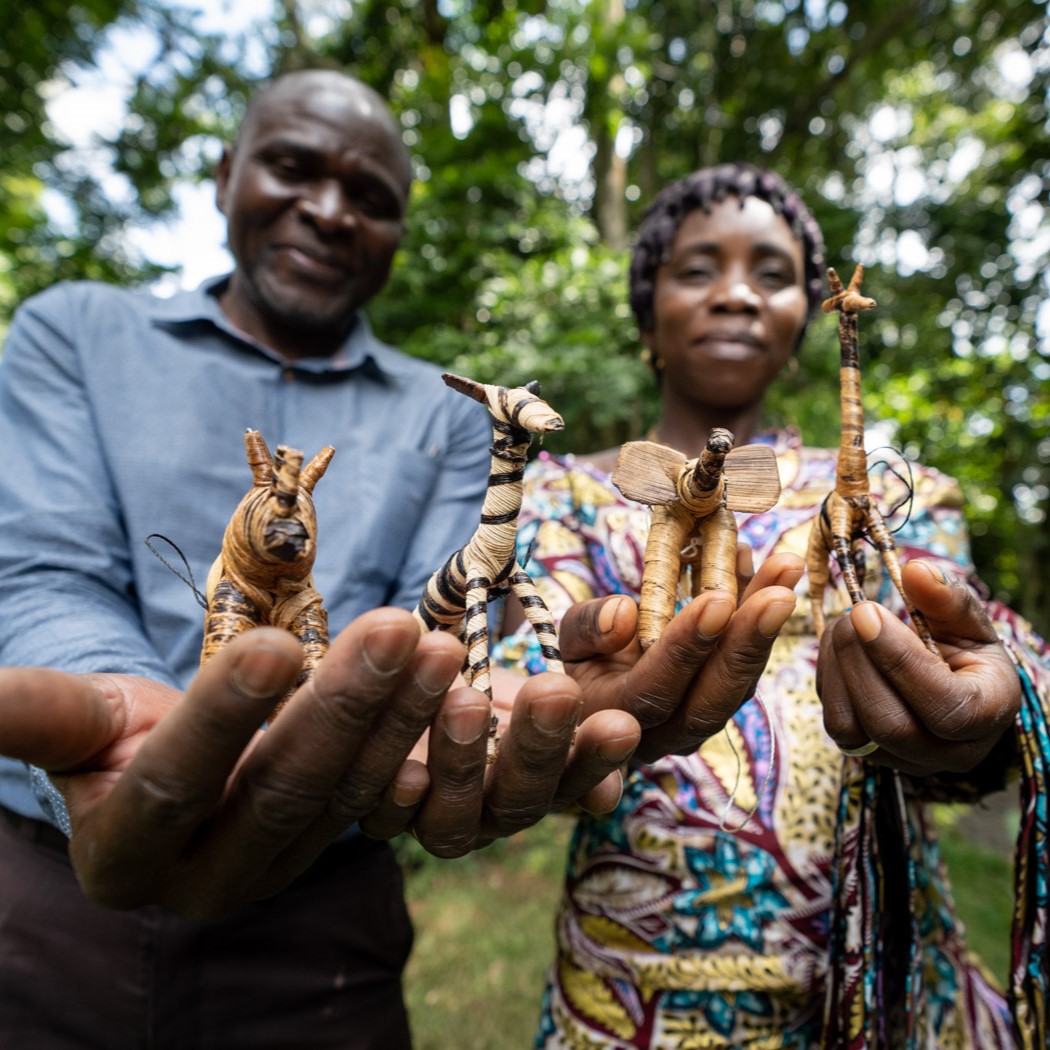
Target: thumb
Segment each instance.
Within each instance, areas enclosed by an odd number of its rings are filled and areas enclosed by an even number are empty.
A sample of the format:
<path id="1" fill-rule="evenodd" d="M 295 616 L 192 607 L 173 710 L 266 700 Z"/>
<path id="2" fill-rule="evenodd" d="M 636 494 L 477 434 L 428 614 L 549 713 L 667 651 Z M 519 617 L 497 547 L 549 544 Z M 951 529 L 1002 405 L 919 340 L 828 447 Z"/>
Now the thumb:
<path id="1" fill-rule="evenodd" d="M 902 579 L 906 593 L 926 618 L 933 638 L 943 642 L 997 643 L 998 637 L 980 599 L 958 574 L 944 571 L 937 563 L 923 559 L 909 561 L 902 569 Z"/>
<path id="2" fill-rule="evenodd" d="M 563 659 L 568 662 L 577 662 L 617 652 L 627 646 L 634 638 L 637 625 L 637 607 L 631 599 L 621 594 L 604 598 L 574 604 L 565 614 L 559 627 L 559 645 Z"/>
<path id="3" fill-rule="evenodd" d="M 100 689 L 100 676 L 71 674 L 44 668 L 0 668 L 0 753 L 52 771 L 66 770 L 82 764 L 116 739 L 125 721 L 120 691 Z"/>

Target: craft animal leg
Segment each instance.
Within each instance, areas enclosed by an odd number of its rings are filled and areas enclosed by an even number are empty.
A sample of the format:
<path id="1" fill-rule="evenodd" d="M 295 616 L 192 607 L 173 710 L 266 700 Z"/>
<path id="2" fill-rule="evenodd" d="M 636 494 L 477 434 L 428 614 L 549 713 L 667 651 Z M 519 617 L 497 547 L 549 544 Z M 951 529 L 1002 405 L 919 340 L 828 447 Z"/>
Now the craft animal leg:
<path id="1" fill-rule="evenodd" d="M 736 555 L 738 530 L 733 512 L 723 505 L 700 521 L 700 534 L 702 545 L 700 591 L 719 590 L 729 592 L 735 600 L 737 594 Z"/>
<path id="2" fill-rule="evenodd" d="M 488 620 L 488 596 L 491 585 L 489 579 L 469 571 L 466 586 L 464 618 L 464 641 L 467 650 L 464 672 L 467 684 L 485 692 L 491 701 L 491 685 L 489 669 Z"/>
<path id="3" fill-rule="evenodd" d="M 564 673 L 556 631 L 549 612 L 543 600 L 538 593 L 532 579 L 516 562 L 508 581 L 513 593 L 519 600 L 529 622 L 535 631 L 547 669 L 559 673 Z"/>
<path id="4" fill-rule="evenodd" d="M 463 636 L 467 651 L 464 666 L 464 674 L 467 684 L 484 692 L 491 703 L 492 693 L 489 660 L 488 627 L 488 602 L 491 585 L 488 578 L 474 572 L 473 566 L 467 565 L 467 572 Z M 494 711 L 491 716 L 487 749 L 487 759 L 490 763 L 496 760 L 498 746 L 498 719 Z"/>
<path id="5" fill-rule="evenodd" d="M 826 620 L 824 612 L 824 594 L 829 578 L 830 536 L 830 520 L 828 514 L 829 497 L 824 503 L 816 520 L 810 530 L 808 542 L 806 559 L 811 612 L 813 618 L 816 636 L 821 638 Z"/>
<path id="6" fill-rule="evenodd" d="M 692 518 L 675 505 L 653 507 L 651 525 L 645 553 L 645 562 L 640 599 L 638 636 L 641 647 L 644 651 L 657 640 L 674 615 L 677 600 L 682 549 L 692 525 Z"/>
<path id="7" fill-rule="evenodd" d="M 933 639 L 927 622 L 924 616 L 906 596 L 903 586 L 900 564 L 892 538 L 877 508 L 871 505 L 867 513 L 867 524 L 868 532 L 897 591 L 900 595 L 909 615 L 914 630 L 929 652 L 940 657 L 940 651 Z"/>
<path id="8" fill-rule="evenodd" d="M 304 652 L 304 663 L 296 684 L 300 685 L 312 678 L 329 647 L 329 635 L 327 617 L 320 595 L 313 591 L 314 597 L 289 621 L 287 629 L 299 640 Z"/>
<path id="9" fill-rule="evenodd" d="M 867 553 L 865 537 L 860 535 L 852 541 L 850 553 L 859 589 L 863 591 L 867 570 Z"/>
<path id="10" fill-rule="evenodd" d="M 865 597 L 861 588 L 851 550 L 855 530 L 856 508 L 847 501 L 835 501 L 830 508 L 830 520 L 832 551 L 839 566 L 851 600 L 853 604 L 864 601 Z"/>
<path id="11" fill-rule="evenodd" d="M 208 601 L 201 658 L 202 664 L 230 641 L 251 628 L 263 625 L 266 621 L 262 611 L 257 604 L 226 577 L 222 577 L 212 591 Z"/>

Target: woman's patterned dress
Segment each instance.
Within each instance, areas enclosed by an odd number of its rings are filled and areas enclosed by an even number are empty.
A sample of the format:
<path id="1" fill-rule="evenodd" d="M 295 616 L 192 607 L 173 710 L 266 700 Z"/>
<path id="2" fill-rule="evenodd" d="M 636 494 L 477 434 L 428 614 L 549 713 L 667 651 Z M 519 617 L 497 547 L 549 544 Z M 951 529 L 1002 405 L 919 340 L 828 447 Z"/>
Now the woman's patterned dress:
<path id="1" fill-rule="evenodd" d="M 1023 809 L 1019 864 L 1019 924 L 1013 950 L 1023 1046 L 1045 1046 L 1046 797 L 1041 780 L 1048 751 L 1045 734 L 1050 681 L 1046 646 L 1019 618 L 993 602 L 990 611 L 1019 668 L 1026 697 L 1017 736 L 965 783 L 932 778 L 918 782 L 842 756 L 824 730 L 814 679 L 817 645 L 802 582 L 797 610 L 777 641 L 756 698 L 744 704 L 728 726 L 689 757 L 670 757 L 632 772 L 615 814 L 579 820 L 571 847 L 565 893 L 557 921 L 558 956 L 549 974 L 536 1046 L 550 1050 L 863 1047 L 988 1048 L 1015 1045 L 1007 1003 L 965 947 L 927 805 L 929 799 L 971 798 L 1005 785 L 1007 766 L 1022 765 Z M 624 499 L 605 476 L 579 461 L 542 455 L 530 465 L 519 533 L 520 554 L 557 621 L 572 602 L 614 593 L 639 596 L 649 509 Z M 777 550 L 805 554 L 810 523 L 834 482 L 836 451 L 804 448 L 793 431 L 760 437 L 775 446 L 784 492 L 770 512 L 737 519 L 757 563 Z M 950 477 L 918 468 L 910 514 L 896 538 L 900 558 L 934 557 L 966 576 L 972 572 L 959 490 Z M 527 626 L 500 646 L 503 664 L 540 671 L 542 663 Z M 868 594 L 895 608 L 900 603 L 874 557 L 869 558 Z M 873 472 L 873 485 L 885 509 L 907 494 L 895 476 Z"/>

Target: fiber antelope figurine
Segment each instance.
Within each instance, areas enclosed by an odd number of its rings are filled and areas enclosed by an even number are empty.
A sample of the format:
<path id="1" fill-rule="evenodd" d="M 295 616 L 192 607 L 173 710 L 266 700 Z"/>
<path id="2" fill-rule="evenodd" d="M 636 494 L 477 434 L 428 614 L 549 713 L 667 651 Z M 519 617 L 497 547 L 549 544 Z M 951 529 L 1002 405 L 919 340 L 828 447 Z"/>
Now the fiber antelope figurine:
<path id="1" fill-rule="evenodd" d="M 700 457 L 689 461 L 684 454 L 652 441 L 630 442 L 622 447 L 611 479 L 625 497 L 652 506 L 652 521 L 646 547 L 640 599 L 638 638 L 643 651 L 654 644 L 674 615 L 680 583 L 686 570 L 691 578 L 690 590 L 694 597 L 706 590 L 722 590 L 737 595 L 736 562 L 737 529 L 733 511 L 763 512 L 777 503 L 781 489 L 775 454 L 769 446 L 751 445 L 733 449 L 734 437 L 727 429 L 714 428 Z"/>
<path id="2" fill-rule="evenodd" d="M 252 627 L 266 625 L 284 628 L 296 636 L 304 648 L 304 663 L 295 687 L 310 679 L 329 644 L 327 615 L 312 579 L 317 529 L 312 490 L 325 472 L 335 450 L 330 445 L 320 451 L 303 467 L 303 452 L 279 444 L 273 457 L 259 432 L 250 428 L 245 434 L 245 448 L 254 483 L 232 515 L 224 534 L 221 551 L 209 571 L 206 587 L 207 610 L 201 664 L 226 643 Z M 283 700 L 269 717 L 274 717 L 283 705 Z"/>
<path id="3" fill-rule="evenodd" d="M 516 558 L 517 521 L 522 501 L 522 479 L 532 435 L 562 430 L 563 418 L 538 396 L 539 386 L 535 381 L 518 388 L 498 387 L 446 373 L 442 376 L 446 385 L 485 404 L 493 418 L 490 474 L 479 526 L 465 546 L 452 554 L 444 565 L 433 574 L 414 613 L 423 633 L 433 629 L 450 630 L 463 639 L 468 649 L 464 669 L 465 679 L 491 697 L 487 616 L 490 602 L 510 589 L 519 600 L 536 633 L 548 669 L 563 671 L 557 638 L 550 614 L 531 580 Z M 496 754 L 496 721 L 494 717 L 490 734 L 490 758 Z"/>
<path id="4" fill-rule="evenodd" d="M 836 558 L 852 603 L 866 600 L 862 589 L 864 572 L 863 541 L 869 540 L 879 553 L 893 583 L 904 602 L 914 629 L 931 653 L 940 655 L 924 617 L 905 596 L 894 542 L 870 491 L 864 440 L 864 422 L 860 375 L 857 313 L 877 307 L 876 301 L 860 293 L 864 270 L 859 264 L 846 288 L 834 269 L 828 267 L 827 274 L 831 296 L 822 303 L 824 313 L 839 312 L 838 335 L 840 346 L 841 427 L 835 487 L 825 501 L 809 533 L 807 564 L 811 605 L 817 636 L 821 635 L 825 625 L 824 592 L 829 579 L 829 556 Z"/>

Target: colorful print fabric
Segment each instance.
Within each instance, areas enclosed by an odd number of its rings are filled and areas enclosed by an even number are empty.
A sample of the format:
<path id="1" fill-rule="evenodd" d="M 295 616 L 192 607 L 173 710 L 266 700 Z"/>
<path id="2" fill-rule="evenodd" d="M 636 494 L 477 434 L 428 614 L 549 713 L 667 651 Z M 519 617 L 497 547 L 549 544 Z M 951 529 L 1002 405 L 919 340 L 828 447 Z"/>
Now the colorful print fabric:
<path id="1" fill-rule="evenodd" d="M 974 797 L 973 783 L 917 783 L 841 755 L 825 732 L 814 680 L 817 646 L 803 580 L 796 613 L 782 632 L 756 694 L 721 732 L 688 757 L 672 756 L 632 772 L 616 813 L 578 821 L 570 852 L 565 892 L 557 920 L 558 957 L 549 974 L 536 1046 L 545 1050 L 864 1047 L 1006 1047 L 1015 1045 L 1006 1001 L 966 949 L 925 798 Z M 529 467 L 519 533 L 520 554 L 557 623 L 572 602 L 617 593 L 639 596 L 649 509 L 623 499 L 604 474 L 571 457 L 541 455 Z M 737 518 L 757 563 L 777 550 L 805 554 L 810 524 L 834 481 L 836 452 L 803 447 L 794 431 L 763 435 L 776 451 L 784 492 L 771 512 Z M 952 480 L 931 470 L 913 468 L 914 499 L 895 541 L 902 560 L 919 555 L 939 559 L 956 573 L 972 571 L 959 491 Z M 1030 742 L 1045 730 L 1050 683 L 1045 645 L 1013 613 L 991 607 L 1024 681 Z M 1046 914 L 1045 794 L 1040 786 L 1026 806 L 1030 862 L 1021 866 L 1034 902 L 1023 921 Z M 1015 1011 L 1040 1011 L 1046 962 L 1040 926 L 1032 937 L 1015 938 Z M 543 668 L 535 642 L 526 626 L 496 651 L 502 663 L 532 672 Z M 905 505 L 908 490 L 895 472 L 873 470 L 873 485 L 883 509 Z M 892 608 L 900 603 L 874 555 L 868 559 L 867 593 Z M 826 595 L 829 617 L 845 607 L 841 587 Z M 1038 769 L 1047 751 L 1035 743 L 1021 758 Z M 888 520 L 892 529 L 906 516 L 903 508 Z"/>

